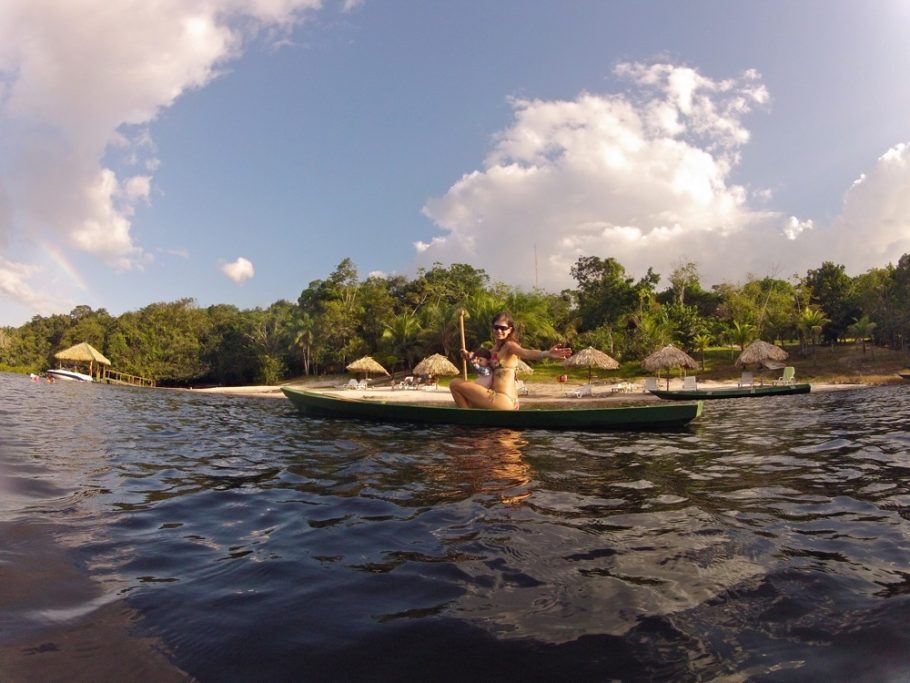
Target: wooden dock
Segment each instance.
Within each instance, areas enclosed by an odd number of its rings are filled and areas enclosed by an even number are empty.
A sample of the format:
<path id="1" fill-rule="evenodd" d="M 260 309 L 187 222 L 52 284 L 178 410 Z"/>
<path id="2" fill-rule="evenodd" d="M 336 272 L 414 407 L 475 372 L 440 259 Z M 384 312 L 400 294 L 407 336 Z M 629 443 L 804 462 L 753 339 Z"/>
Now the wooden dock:
<path id="1" fill-rule="evenodd" d="M 100 376 L 96 378 L 96 381 L 111 384 L 152 387 L 156 387 L 156 380 L 113 370 L 106 367 Z"/>

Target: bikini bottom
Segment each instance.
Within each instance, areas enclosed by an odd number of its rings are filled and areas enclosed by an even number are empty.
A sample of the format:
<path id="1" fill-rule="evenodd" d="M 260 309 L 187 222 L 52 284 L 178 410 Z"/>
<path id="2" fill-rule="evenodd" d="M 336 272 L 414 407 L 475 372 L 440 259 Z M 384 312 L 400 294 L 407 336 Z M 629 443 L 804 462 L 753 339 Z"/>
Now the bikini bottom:
<path id="1" fill-rule="evenodd" d="M 497 395 L 506 397 L 513 405 L 513 410 L 519 410 L 520 406 L 518 398 L 501 392 L 498 392 L 492 389 L 488 389 L 487 392 L 489 398 L 492 403 Z"/>

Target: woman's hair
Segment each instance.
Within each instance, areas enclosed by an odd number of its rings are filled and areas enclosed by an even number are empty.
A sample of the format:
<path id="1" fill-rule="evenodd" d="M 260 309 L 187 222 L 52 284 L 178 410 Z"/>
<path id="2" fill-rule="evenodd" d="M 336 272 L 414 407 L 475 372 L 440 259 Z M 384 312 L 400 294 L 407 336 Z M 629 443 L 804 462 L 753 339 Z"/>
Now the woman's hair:
<path id="1" fill-rule="evenodd" d="M 514 321 L 512 317 L 508 312 L 502 311 L 495 315 L 492 320 L 491 325 L 500 324 L 507 324 L 511 328 L 509 334 L 503 341 L 512 341 L 518 343 L 517 333 Z"/>

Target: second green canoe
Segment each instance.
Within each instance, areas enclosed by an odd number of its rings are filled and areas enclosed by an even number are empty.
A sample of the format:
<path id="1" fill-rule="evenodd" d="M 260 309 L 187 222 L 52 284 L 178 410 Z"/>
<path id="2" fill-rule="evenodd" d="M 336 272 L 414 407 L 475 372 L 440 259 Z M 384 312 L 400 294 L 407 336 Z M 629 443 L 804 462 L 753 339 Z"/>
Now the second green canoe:
<path id="1" fill-rule="evenodd" d="M 809 393 L 812 385 L 805 383 L 803 384 L 769 385 L 764 385 L 741 387 L 722 387 L 710 389 L 680 390 L 649 390 L 652 394 L 662 399 L 684 401 L 755 397 L 800 394 Z"/>

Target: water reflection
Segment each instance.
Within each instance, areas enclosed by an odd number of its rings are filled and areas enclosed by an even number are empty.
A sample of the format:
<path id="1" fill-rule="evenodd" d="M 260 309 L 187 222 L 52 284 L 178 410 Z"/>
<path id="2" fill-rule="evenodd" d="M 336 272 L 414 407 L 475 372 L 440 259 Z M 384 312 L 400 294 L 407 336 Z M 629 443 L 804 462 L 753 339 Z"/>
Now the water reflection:
<path id="1" fill-rule="evenodd" d="M 459 434 L 441 446 L 441 451 L 451 459 L 449 464 L 442 463 L 444 472 L 436 471 L 435 476 L 448 476 L 457 487 L 463 489 L 466 494 L 495 494 L 499 502 L 510 505 L 518 504 L 530 496 L 531 469 L 523 457 L 522 452 L 528 445 L 527 439 L 518 431 L 507 429 L 480 430 Z"/>
<path id="2" fill-rule="evenodd" d="M 353 661 L 385 679 L 418 672 L 394 657 L 395 643 L 420 642 L 422 677 L 446 678 L 445 653 L 469 648 L 488 671 L 539 677 L 542 671 L 584 671 L 588 678 L 660 680 L 819 678 L 848 661 L 875 662 L 878 681 L 903 670 L 905 618 L 910 615 L 908 443 L 906 386 L 778 399 L 715 402 L 689 431 L 666 433 L 576 433 L 426 427 L 300 418 L 285 402 L 103 387 L 23 386 L 0 374 L 1 412 L 16 402 L 16 417 L 0 435 L 0 548 L 0 613 L 11 615 L 3 624 L 47 628 L 43 642 L 61 645 L 63 628 L 93 629 L 93 619 L 116 608 L 134 609 L 133 634 L 155 636 L 181 668 L 202 679 L 285 677 L 305 669 L 316 679 L 355 673 Z M 26 569 L 41 565 L 44 557 L 83 580 L 36 583 Z M 19 586 L 20 603 L 2 585 Z"/>

